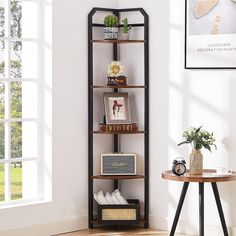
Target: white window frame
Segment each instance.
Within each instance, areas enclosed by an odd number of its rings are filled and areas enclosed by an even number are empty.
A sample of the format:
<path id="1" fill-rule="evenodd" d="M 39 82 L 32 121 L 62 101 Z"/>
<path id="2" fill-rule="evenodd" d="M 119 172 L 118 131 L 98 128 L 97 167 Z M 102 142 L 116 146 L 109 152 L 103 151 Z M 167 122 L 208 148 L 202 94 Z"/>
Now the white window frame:
<path id="1" fill-rule="evenodd" d="M 0 123 L 5 123 L 5 159 L 0 159 L 0 164 L 5 164 L 5 200 L 0 203 L 0 207 L 2 206 L 42 200 L 44 194 L 43 192 L 42 169 L 43 141 L 42 128 L 43 106 L 44 104 L 43 99 L 44 93 L 43 89 L 44 75 L 44 52 L 43 48 L 44 30 L 44 17 L 43 0 L 20 0 L 23 2 L 36 2 L 38 6 L 38 38 L 12 38 L 10 34 L 10 4 L 11 0 L 7 0 L 7 4 L 5 12 L 5 35 L 8 35 L 8 37 L 0 37 L 0 41 L 1 39 L 7 43 L 7 47 L 5 48 L 7 57 L 5 61 L 5 71 L 8 71 L 8 77 L 0 78 L 0 82 L 3 82 L 5 85 L 5 119 L 0 119 Z M 38 55 L 38 71 L 36 78 L 22 78 L 18 79 L 10 78 L 10 71 L 11 47 L 11 41 L 32 42 L 37 43 Z M 23 163 L 27 161 L 35 161 L 37 164 L 38 177 L 37 196 L 35 199 L 25 199 L 11 200 L 11 175 L 10 177 L 11 164 L 19 161 Z M 33 82 L 37 85 L 38 99 L 37 97 L 38 102 L 37 107 L 38 105 L 37 117 L 33 118 L 11 118 L 11 106 L 10 102 L 11 94 L 11 83 L 16 81 L 25 82 Z M 11 159 L 10 155 L 11 153 L 11 122 L 26 122 L 32 121 L 37 124 L 37 132 L 38 136 L 37 151 L 38 156 L 15 158 Z"/>

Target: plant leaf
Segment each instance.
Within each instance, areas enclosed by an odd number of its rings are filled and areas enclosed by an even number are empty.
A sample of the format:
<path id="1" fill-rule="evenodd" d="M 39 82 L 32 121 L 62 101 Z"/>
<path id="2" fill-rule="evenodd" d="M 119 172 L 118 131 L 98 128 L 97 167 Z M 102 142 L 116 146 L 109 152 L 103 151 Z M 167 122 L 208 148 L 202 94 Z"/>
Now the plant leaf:
<path id="1" fill-rule="evenodd" d="M 202 144 L 204 148 L 205 148 L 211 152 L 211 147 L 207 144 Z"/>
<path id="2" fill-rule="evenodd" d="M 188 144 L 192 142 L 190 141 L 184 141 L 176 145 L 179 146 L 183 144 Z"/>
<path id="3" fill-rule="evenodd" d="M 196 131 L 197 134 L 203 126 L 200 126 Z"/>

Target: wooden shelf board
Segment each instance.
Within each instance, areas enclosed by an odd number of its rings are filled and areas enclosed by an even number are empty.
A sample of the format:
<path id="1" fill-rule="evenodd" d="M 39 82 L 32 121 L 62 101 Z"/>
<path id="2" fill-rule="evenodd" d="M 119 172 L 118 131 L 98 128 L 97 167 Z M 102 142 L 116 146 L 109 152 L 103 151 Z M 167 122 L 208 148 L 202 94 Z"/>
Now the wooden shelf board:
<path id="1" fill-rule="evenodd" d="M 91 40 L 92 43 L 109 43 L 107 44 L 114 43 L 120 44 L 133 43 L 144 43 L 147 41 L 143 40 Z"/>
<path id="2" fill-rule="evenodd" d="M 91 223 L 96 224 L 98 224 L 98 221 L 95 217 L 92 221 L 91 219 Z M 144 223 L 142 224 L 146 223 L 146 220 L 145 219 L 140 219 L 140 223 Z"/>
<path id="3" fill-rule="evenodd" d="M 125 85 L 127 86 L 123 85 L 112 86 L 100 85 L 94 85 L 90 87 L 93 88 L 146 88 L 146 86 L 142 85 Z"/>
<path id="4" fill-rule="evenodd" d="M 146 132 L 147 131 L 142 131 L 128 132 L 106 132 L 96 131 L 92 131 L 93 134 L 145 134 Z"/>
<path id="5" fill-rule="evenodd" d="M 91 178 L 96 179 L 114 179 L 112 180 L 116 179 L 114 180 L 123 179 L 142 179 L 146 177 L 143 175 L 94 175 L 96 176 L 92 176 Z"/>

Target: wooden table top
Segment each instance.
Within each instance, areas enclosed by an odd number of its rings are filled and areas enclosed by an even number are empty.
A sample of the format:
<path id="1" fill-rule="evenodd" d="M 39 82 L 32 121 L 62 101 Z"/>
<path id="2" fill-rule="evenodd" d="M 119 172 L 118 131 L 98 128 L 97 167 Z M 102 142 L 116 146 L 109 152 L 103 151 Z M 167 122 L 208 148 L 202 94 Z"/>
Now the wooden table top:
<path id="1" fill-rule="evenodd" d="M 165 179 L 174 181 L 189 182 L 221 182 L 232 181 L 236 181 L 236 172 L 234 171 L 231 173 L 227 175 L 220 175 L 216 173 L 216 170 L 210 169 L 204 169 L 202 174 L 200 175 L 190 175 L 189 170 L 187 170 L 185 174 L 181 176 L 177 176 L 173 174 L 171 170 L 163 171 L 162 174 L 162 178 Z"/>

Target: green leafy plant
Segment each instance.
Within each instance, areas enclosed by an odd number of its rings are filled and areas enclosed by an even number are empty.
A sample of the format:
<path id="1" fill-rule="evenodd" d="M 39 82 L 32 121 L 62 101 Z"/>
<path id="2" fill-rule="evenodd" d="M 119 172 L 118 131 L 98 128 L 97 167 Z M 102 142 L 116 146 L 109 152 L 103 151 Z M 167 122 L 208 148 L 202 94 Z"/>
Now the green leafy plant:
<path id="1" fill-rule="evenodd" d="M 118 27 L 119 23 L 118 17 L 114 15 L 107 15 L 104 20 L 104 23 L 105 27 Z"/>
<path id="2" fill-rule="evenodd" d="M 185 131 L 183 133 L 182 138 L 183 136 L 186 140 L 178 144 L 178 146 L 182 145 L 183 144 L 191 144 L 193 149 L 199 150 L 203 147 L 210 151 L 211 153 L 211 146 L 214 146 L 216 150 L 217 148 L 215 144 L 215 139 L 213 135 L 213 133 L 211 133 L 205 130 L 202 130 L 202 126 L 198 127 L 200 128 L 196 128 L 192 127 Z"/>
<path id="3" fill-rule="evenodd" d="M 128 33 L 128 32 L 132 27 L 128 25 L 128 20 L 129 19 L 125 18 L 122 20 L 123 24 L 123 33 Z"/>

